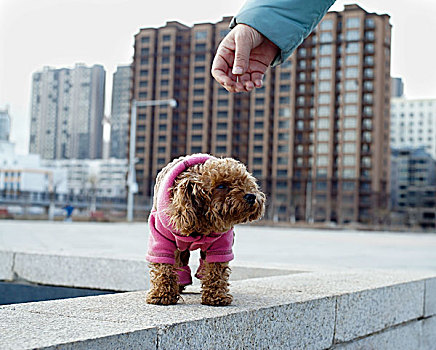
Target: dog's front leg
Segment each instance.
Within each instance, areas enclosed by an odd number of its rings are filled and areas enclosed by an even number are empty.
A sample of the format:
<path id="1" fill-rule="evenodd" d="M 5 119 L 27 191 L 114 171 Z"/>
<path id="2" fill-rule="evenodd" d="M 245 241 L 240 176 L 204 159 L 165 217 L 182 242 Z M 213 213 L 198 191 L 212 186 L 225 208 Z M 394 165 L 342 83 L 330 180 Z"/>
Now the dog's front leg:
<path id="1" fill-rule="evenodd" d="M 216 306 L 223 306 L 228 305 L 232 302 L 233 298 L 229 293 L 229 284 L 228 282 L 230 274 L 230 269 L 227 263 L 209 263 L 205 262 L 203 273 L 201 280 L 202 288 L 202 304 Z"/>
<path id="2" fill-rule="evenodd" d="M 156 263 L 149 264 L 150 270 L 150 289 L 148 293 L 146 298 L 146 302 L 150 304 L 167 305 L 177 304 L 179 297 L 178 277 L 173 265 L 168 264 Z"/>

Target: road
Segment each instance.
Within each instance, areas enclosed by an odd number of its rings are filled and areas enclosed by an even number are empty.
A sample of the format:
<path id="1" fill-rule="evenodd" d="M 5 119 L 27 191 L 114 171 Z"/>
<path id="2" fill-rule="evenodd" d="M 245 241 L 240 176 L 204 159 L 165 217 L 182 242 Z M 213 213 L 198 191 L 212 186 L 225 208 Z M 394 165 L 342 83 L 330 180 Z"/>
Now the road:
<path id="1" fill-rule="evenodd" d="M 426 270 L 436 271 L 436 234 L 377 232 L 362 232 L 347 230 L 329 230 L 248 226 L 242 225 L 235 228 L 235 260 L 232 264 L 265 267 L 281 267 L 304 268 L 304 266 L 338 269 L 374 268 L 391 269 Z M 143 259 L 147 248 L 148 228 L 145 223 L 75 223 L 32 221 L 15 221 L 1 220 L 0 225 L 0 250 L 49 253 L 53 254 L 119 258 L 126 259 Z"/>

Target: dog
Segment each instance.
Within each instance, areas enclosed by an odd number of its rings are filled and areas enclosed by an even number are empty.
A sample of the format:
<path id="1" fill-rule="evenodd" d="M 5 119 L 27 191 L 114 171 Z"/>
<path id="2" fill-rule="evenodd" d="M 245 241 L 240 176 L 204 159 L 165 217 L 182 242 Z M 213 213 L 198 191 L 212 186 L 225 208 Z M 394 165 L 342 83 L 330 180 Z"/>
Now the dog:
<path id="1" fill-rule="evenodd" d="M 229 291 L 229 277 L 230 273 L 229 262 L 234 258 L 232 248 L 234 236 L 233 227 L 237 224 L 255 221 L 263 216 L 265 208 L 265 194 L 261 192 L 255 178 L 247 171 L 245 165 L 232 158 L 217 158 L 207 154 L 196 154 L 177 158 L 163 168 L 157 176 L 154 191 L 153 206 L 149 219 L 150 232 L 147 259 L 150 264 L 150 288 L 145 301 L 150 304 L 167 305 L 176 304 L 186 285 L 192 284 L 191 272 L 188 266 L 190 251 L 200 249 L 200 265 L 195 276 L 200 279 L 202 292 L 201 303 L 206 305 L 219 306 L 229 305 L 233 299 Z"/>

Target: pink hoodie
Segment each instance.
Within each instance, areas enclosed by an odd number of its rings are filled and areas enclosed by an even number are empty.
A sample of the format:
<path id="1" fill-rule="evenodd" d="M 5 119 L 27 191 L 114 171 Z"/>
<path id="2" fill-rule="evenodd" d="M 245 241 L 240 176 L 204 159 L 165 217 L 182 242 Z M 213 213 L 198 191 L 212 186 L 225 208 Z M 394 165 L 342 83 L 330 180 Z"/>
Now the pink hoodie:
<path id="1" fill-rule="evenodd" d="M 157 196 L 156 208 L 152 210 L 149 219 L 150 234 L 148 248 L 147 261 L 154 263 L 158 263 L 175 264 L 175 253 L 176 249 L 183 251 L 188 249 L 193 250 L 200 249 L 206 253 L 206 262 L 227 262 L 232 260 L 234 256 L 232 251 L 233 239 L 233 228 L 226 232 L 222 233 L 212 233 L 206 236 L 201 235 L 197 236 L 183 236 L 178 234 L 170 224 L 170 219 L 165 212 L 170 202 L 171 198 L 169 190 L 172 186 L 176 177 L 188 168 L 194 165 L 203 163 L 207 160 L 214 157 L 206 154 L 196 154 L 187 157 L 175 165 L 166 175 L 162 181 Z"/>

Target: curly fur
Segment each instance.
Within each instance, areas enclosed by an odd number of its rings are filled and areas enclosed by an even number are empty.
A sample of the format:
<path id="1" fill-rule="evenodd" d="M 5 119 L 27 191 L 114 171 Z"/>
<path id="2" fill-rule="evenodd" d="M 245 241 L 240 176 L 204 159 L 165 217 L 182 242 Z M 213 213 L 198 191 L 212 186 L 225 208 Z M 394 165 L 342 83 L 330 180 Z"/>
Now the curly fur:
<path id="1" fill-rule="evenodd" d="M 204 276 L 201 281 L 202 287 L 202 304 L 216 306 L 223 306 L 228 305 L 232 302 L 233 298 L 229 293 L 229 284 L 228 282 L 230 274 L 230 269 L 227 263 L 205 263 L 204 270 L 203 272 Z"/>
<path id="2" fill-rule="evenodd" d="M 149 264 L 150 272 L 150 281 L 151 287 L 147 295 L 146 300 L 147 303 L 152 304 L 167 305 L 176 304 L 180 297 L 179 292 L 178 281 L 178 277 L 173 266 L 169 264 L 162 264 L 152 263 Z"/>
<path id="3" fill-rule="evenodd" d="M 177 230 L 180 235 L 205 235 L 218 232 L 225 232 L 231 229 L 234 225 L 257 220 L 261 218 L 265 209 L 265 196 L 260 190 L 254 177 L 248 172 L 243 164 L 231 158 L 211 158 L 203 163 L 192 166 L 177 176 L 171 189 L 171 201 L 166 212 L 170 219 L 171 225 Z M 176 265 L 150 263 L 151 271 L 151 289 L 147 297 L 148 303 L 168 305 L 176 303 L 184 286 L 177 287 L 177 275 L 175 271 L 179 267 L 187 265 L 189 261 L 189 252 L 176 252 Z M 229 305 L 233 299 L 229 292 L 229 281 L 230 269 L 227 263 L 206 263 L 201 273 L 202 293 L 202 304 L 218 306 Z M 154 209 L 157 205 L 157 194 L 165 176 L 175 166 L 180 162 L 184 161 L 185 157 L 181 157 L 172 161 L 158 174 L 154 191 Z M 255 199 L 251 203 L 244 198 L 248 194 L 253 195 Z M 202 259 L 206 258 L 202 251 Z"/>
<path id="4" fill-rule="evenodd" d="M 226 232 L 236 224 L 254 221 L 260 218 L 264 212 L 265 195 L 260 191 L 255 179 L 246 169 L 242 163 L 230 158 L 208 160 L 203 164 L 199 164 L 189 168 L 177 178 L 172 189 L 172 201 L 167 212 L 173 226 L 183 235 L 198 233 L 206 235 L 213 232 Z M 256 195 L 256 201 L 251 205 L 243 198 L 248 193 Z M 218 189 L 217 185 L 225 185 L 225 189 Z"/>

